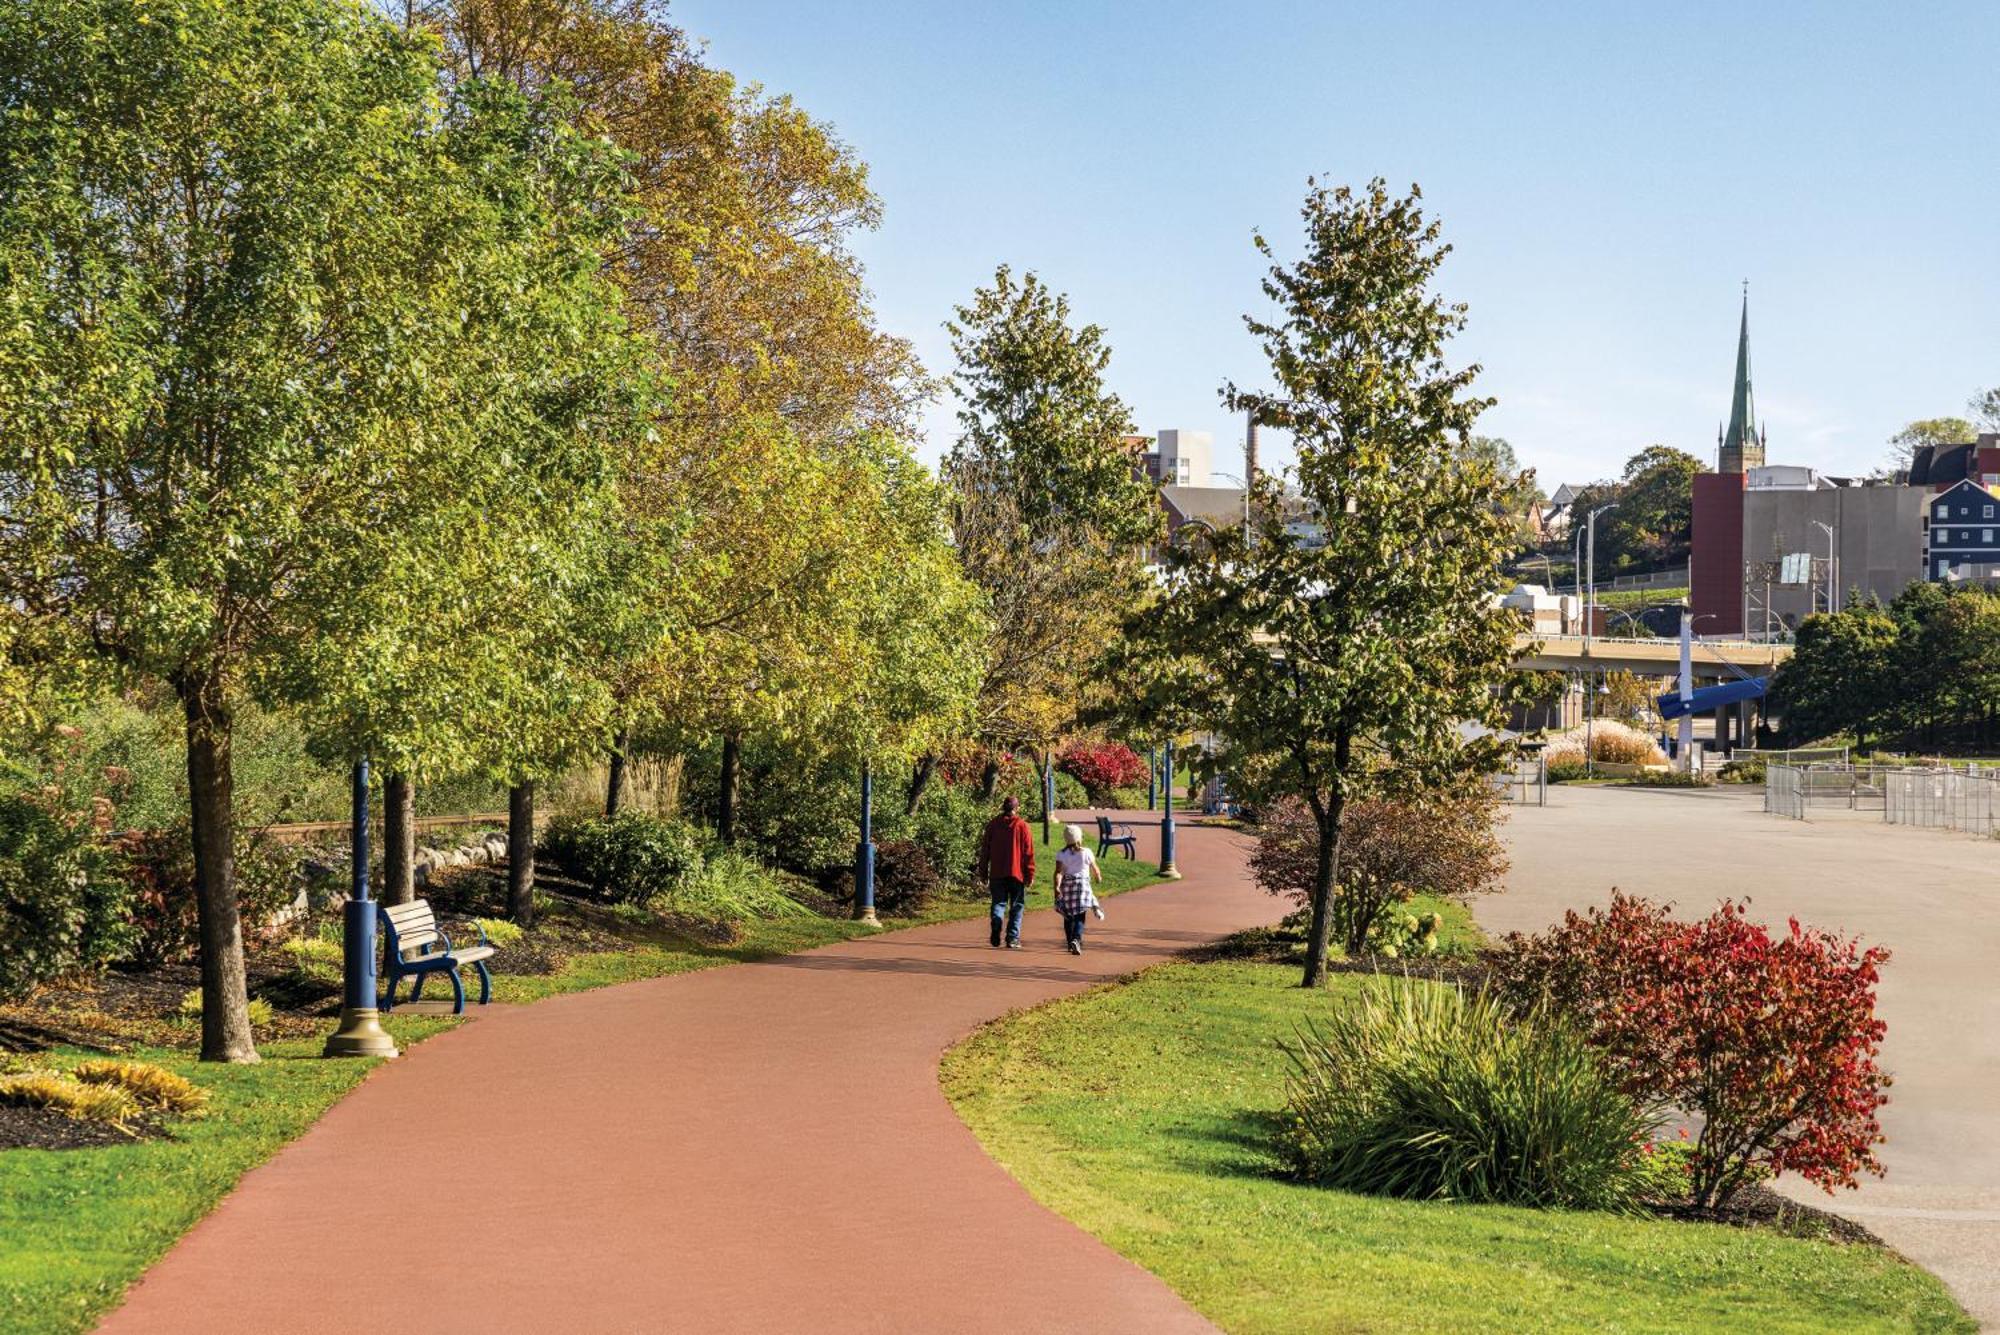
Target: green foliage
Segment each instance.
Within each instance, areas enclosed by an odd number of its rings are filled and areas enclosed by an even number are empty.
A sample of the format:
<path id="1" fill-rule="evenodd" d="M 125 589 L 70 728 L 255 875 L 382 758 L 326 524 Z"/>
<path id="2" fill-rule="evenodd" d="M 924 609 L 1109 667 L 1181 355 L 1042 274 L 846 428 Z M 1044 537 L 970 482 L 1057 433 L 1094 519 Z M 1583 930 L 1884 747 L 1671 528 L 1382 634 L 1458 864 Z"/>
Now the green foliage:
<path id="1" fill-rule="evenodd" d="M 1599 573 L 1649 567 L 1687 559 L 1692 533 L 1692 477 L 1704 468 L 1699 458 L 1680 450 L 1658 444 L 1649 446 L 1627 459 L 1621 479 L 1595 483 L 1579 489 L 1574 505 L 1579 530 L 1587 512 L 1615 502 L 1617 507 L 1601 515 L 1596 526 L 1596 555 Z"/>
<path id="2" fill-rule="evenodd" d="M 643 904 L 674 892 L 685 878 L 702 867 L 701 838 L 695 827 L 629 809 L 611 817 L 553 822 L 544 837 L 541 851 L 573 876 L 588 882 L 597 893 L 616 903 Z"/>
<path id="3" fill-rule="evenodd" d="M 1556 783 L 1582 781 L 1592 776 L 1588 763 L 1582 759 L 1557 759 L 1549 762 L 1546 767 L 1546 776 L 1549 783 Z"/>
<path id="4" fill-rule="evenodd" d="M 976 862 L 979 836 L 992 812 L 967 790 L 947 785 L 932 785 L 905 824 L 908 837 L 921 849 L 946 882 L 963 882 L 971 877 Z"/>
<path id="5" fill-rule="evenodd" d="M 164 829 L 129 832 L 118 840 L 117 849 L 129 886 L 133 960 L 149 967 L 192 957 L 199 943 L 199 918 L 192 836 L 185 819 Z M 240 828 L 235 831 L 234 852 L 237 898 L 243 930 L 253 940 L 269 937 L 283 914 L 296 902 L 299 849 L 280 843 L 261 831 Z"/>
<path id="6" fill-rule="evenodd" d="M 1389 786 L 1410 794 L 1450 785 L 1501 763 L 1498 741 L 1465 742 L 1458 729 L 1465 719 L 1498 723 L 1497 691 L 1513 654 L 1514 620 L 1489 602 L 1511 540 L 1497 509 L 1503 485 L 1488 462 L 1461 458 L 1466 437 L 1489 401 L 1470 395 L 1476 368 L 1450 368 L 1445 347 L 1464 324 L 1464 311 L 1432 295 L 1429 286 L 1448 252 L 1416 193 L 1393 199 L 1379 179 L 1359 192 L 1312 183 L 1303 211 L 1307 254 L 1296 265 L 1272 265 L 1264 286 L 1278 313 L 1246 322 L 1264 343 L 1276 389 L 1269 394 L 1227 390 L 1230 407 L 1292 434 L 1298 453 L 1295 496 L 1261 480 L 1249 531 L 1235 528 L 1178 541 L 1166 555 L 1170 596 L 1130 617 L 1105 673 L 1125 691 L 1134 735 L 1173 736 L 1203 729 L 1228 740 L 1219 761 L 1257 801 L 1292 795 L 1311 809 L 1317 831 L 1306 983 L 1323 983 L 1341 823 L 1348 803 Z"/>
<path id="7" fill-rule="evenodd" d="M 1380 1195 L 1563 1208 L 1632 1209 L 1638 1198 L 1637 1151 L 1651 1125 L 1601 1068 L 1586 1041 L 1548 1014 L 1519 1017 L 1495 997 L 1407 979 L 1387 978 L 1318 1023 L 1309 1022 L 1287 1050 L 1295 1066 L 1283 1150 L 1299 1175 L 1321 1185 Z"/>
<path id="8" fill-rule="evenodd" d="M 1945 448 L 1974 441 L 1979 431 L 1972 422 L 1960 417 L 1944 416 L 1930 419 L 1919 419 L 1907 423 L 1887 440 L 1890 447 L 1889 465 L 1893 470 L 1909 469 L 1919 451 L 1925 448 Z"/>
<path id="9" fill-rule="evenodd" d="M 1628 781 L 1634 786 L 1645 786 L 1665 788 L 1700 788 L 1714 786 L 1716 780 L 1704 774 L 1675 770 L 1661 771 L 1641 771 Z"/>
<path id="10" fill-rule="evenodd" d="M 756 861 L 738 851 L 716 850 L 666 891 L 651 901 L 653 910 L 720 929 L 734 937 L 746 923 L 761 920 L 813 918 L 811 911 L 790 897 Z"/>
<path id="11" fill-rule="evenodd" d="M 115 859 L 94 831 L 87 813 L 63 809 L 60 789 L 36 794 L 0 794 L 0 998 L 14 997 L 63 974 L 98 967 L 122 954 L 130 944 L 129 896 Z"/>
<path id="12" fill-rule="evenodd" d="M 1767 780 L 1767 761 L 1761 757 L 1732 759 L 1722 766 L 1715 777 L 1718 782 L 1726 784 L 1761 784 Z"/>
<path id="13" fill-rule="evenodd" d="M 182 1021 L 198 1022 L 203 1015 L 204 1007 L 203 991 L 196 987 L 183 994 L 176 1013 Z M 269 1025 L 274 1018 L 274 1012 L 270 1002 L 262 998 L 250 998 L 247 1003 L 247 1014 L 251 1024 L 258 1026 Z"/>
<path id="14" fill-rule="evenodd" d="M 279 943 L 279 950 L 291 960 L 294 971 L 303 978 L 317 983 L 334 983 L 341 980 L 344 962 L 344 952 L 340 939 L 318 936 L 301 936 L 288 939 Z"/>
<path id="15" fill-rule="evenodd" d="M 1043 745 L 1056 738 L 1078 714 L 1091 661 L 1139 590 L 1139 555 L 1160 530 L 1160 511 L 1124 439 L 1133 429 L 1128 407 L 1104 384 L 1111 353 L 1098 326 L 1072 327 L 1069 301 L 1031 273 L 1018 282 L 1004 264 L 950 322 L 961 433 L 943 469 L 956 494 L 955 549 L 967 577 L 984 592 L 993 624 L 980 683 L 973 731 L 984 740 L 1010 745 Z"/>
<path id="16" fill-rule="evenodd" d="M 487 941 L 497 947 L 504 948 L 518 944 L 525 938 L 525 931 L 518 925 L 505 919 L 489 918 L 474 918 L 474 924 L 484 935 Z"/>

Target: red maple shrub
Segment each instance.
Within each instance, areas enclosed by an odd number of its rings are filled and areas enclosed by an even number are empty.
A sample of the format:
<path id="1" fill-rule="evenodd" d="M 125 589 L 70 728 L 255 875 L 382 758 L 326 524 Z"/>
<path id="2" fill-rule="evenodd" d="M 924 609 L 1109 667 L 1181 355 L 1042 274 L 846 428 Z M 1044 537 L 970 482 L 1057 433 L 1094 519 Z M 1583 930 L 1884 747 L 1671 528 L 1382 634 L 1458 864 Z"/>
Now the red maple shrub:
<path id="1" fill-rule="evenodd" d="M 1704 920 L 1678 922 L 1665 906 L 1614 891 L 1610 907 L 1577 914 L 1537 937 L 1511 936 L 1498 971 L 1499 986 L 1519 1005 L 1547 1001 L 1577 1021 L 1629 1095 L 1655 1109 L 1676 1108 L 1700 1120 L 1690 1176 L 1692 1205 L 1713 1210 L 1756 1175 L 1795 1172 L 1827 1190 L 1854 1186 L 1858 1172 L 1882 1173 L 1874 1148 L 1883 1139 L 1877 1115 L 1889 1078 L 1876 1064 L 1885 1025 L 1875 1015 L 1877 975 L 1889 952 L 1789 922 L 1789 931 L 1776 935 L 1745 917 L 1743 907 L 1727 899 Z"/>
<path id="2" fill-rule="evenodd" d="M 1093 802 L 1102 801 L 1116 788 L 1137 786 L 1147 779 L 1147 762 L 1127 745 L 1115 742 L 1077 742 L 1067 747 L 1057 757 L 1056 766 L 1059 771 L 1070 775 L 1081 783 Z"/>

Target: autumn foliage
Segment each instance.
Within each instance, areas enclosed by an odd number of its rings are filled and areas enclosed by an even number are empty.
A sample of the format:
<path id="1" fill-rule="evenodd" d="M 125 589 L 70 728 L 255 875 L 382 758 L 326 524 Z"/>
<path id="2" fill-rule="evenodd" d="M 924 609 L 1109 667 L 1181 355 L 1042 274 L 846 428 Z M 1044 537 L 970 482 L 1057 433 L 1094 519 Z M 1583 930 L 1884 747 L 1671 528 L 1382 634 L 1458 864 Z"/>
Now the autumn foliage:
<path id="1" fill-rule="evenodd" d="M 1060 753 L 1056 762 L 1057 769 L 1077 779 L 1094 800 L 1106 797 L 1116 788 L 1139 786 L 1147 779 L 1147 762 L 1128 746 L 1118 742 L 1085 741 L 1071 744 Z"/>
<path id="2" fill-rule="evenodd" d="M 1826 1189 L 1852 1185 L 1860 1172 L 1882 1173 L 1873 1148 L 1883 1140 L 1877 1114 L 1890 1080 L 1876 1063 L 1885 1028 L 1874 1012 L 1878 971 L 1889 952 L 1791 923 L 1779 934 L 1747 919 L 1742 906 L 1728 900 L 1698 922 L 1677 921 L 1664 906 L 1615 892 L 1608 908 L 1568 914 L 1562 924 L 1534 938 L 1511 937 L 1501 968 L 1502 987 L 1519 1004 L 1547 1001 L 1577 1019 L 1630 1096 L 1658 1110 L 1677 1109 L 1699 1122 L 1692 1173 L 1692 1204 L 1713 1209 L 1757 1174 L 1795 1172 Z"/>

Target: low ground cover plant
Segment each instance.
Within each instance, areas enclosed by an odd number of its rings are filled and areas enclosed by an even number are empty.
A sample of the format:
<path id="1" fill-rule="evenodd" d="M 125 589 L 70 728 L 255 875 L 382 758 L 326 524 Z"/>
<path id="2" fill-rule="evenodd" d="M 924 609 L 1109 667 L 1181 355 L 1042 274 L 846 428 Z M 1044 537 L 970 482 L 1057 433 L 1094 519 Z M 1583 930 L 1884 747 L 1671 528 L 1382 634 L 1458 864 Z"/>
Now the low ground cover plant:
<path id="1" fill-rule="evenodd" d="M 0 1076 L 0 1105 L 45 1109 L 78 1120 L 99 1122 L 122 1127 L 140 1113 L 141 1104 L 131 1091 L 119 1085 L 81 1081 L 55 1071 L 38 1069 Z"/>
<path id="2" fill-rule="evenodd" d="M 560 821 L 552 825 L 544 839 L 544 852 L 572 875 L 588 883 L 595 892 L 614 903 L 645 903 L 677 889 L 683 879 L 702 865 L 701 836 L 695 827 L 640 811 L 621 811 L 616 816 Z"/>
<path id="3" fill-rule="evenodd" d="M 180 1075 L 150 1063 L 108 1059 L 94 1059 L 81 1062 L 70 1071 L 71 1078 L 88 1085 L 121 1089 L 147 1111 L 186 1117 L 201 1115 L 209 1106 L 209 1092 Z"/>
<path id="4" fill-rule="evenodd" d="M 1632 777 L 1629 781 L 1632 785 L 1668 788 L 1700 788 L 1714 786 L 1715 780 L 1703 774 L 1672 770 L 1660 771 L 1644 771 Z"/>
<path id="5" fill-rule="evenodd" d="M 1495 971 L 1502 994 L 1523 1014 L 1550 1008 L 1577 1023 L 1623 1090 L 1651 1111 L 1676 1110 L 1698 1121 L 1689 1172 L 1689 1202 L 1713 1210 L 1760 1174 L 1796 1173 L 1828 1190 L 1855 1184 L 1858 1173 L 1883 1171 L 1873 1148 L 1883 1139 L 1877 1113 L 1890 1080 L 1876 1062 L 1885 1027 L 1875 1013 L 1875 988 L 1888 951 L 1790 923 L 1776 934 L 1748 919 L 1742 906 L 1726 900 L 1705 919 L 1676 921 L 1667 906 L 1615 892 L 1608 907 L 1568 914 L 1562 924 L 1536 937 L 1511 937 Z"/>
<path id="6" fill-rule="evenodd" d="M 1293 1064 L 1281 1144 L 1286 1158 L 1299 1177 L 1322 1185 L 1379 1195 L 1548 1207 L 1629 1210 L 1638 1207 L 1646 1185 L 1640 1152 L 1652 1121 L 1616 1083 L 1579 1032 L 1560 1016 L 1541 1011 L 1517 1014 L 1495 995 L 1405 978 L 1384 977 L 1323 1019 L 1308 1021 L 1285 1049 Z"/>
<path id="7" fill-rule="evenodd" d="M 1582 764 L 1591 758 L 1600 763 L 1643 765 L 1665 765 L 1669 759 L 1650 735 L 1615 720 L 1599 719 L 1588 727 L 1576 727 L 1551 739 L 1544 753 L 1552 772 L 1557 765 Z"/>

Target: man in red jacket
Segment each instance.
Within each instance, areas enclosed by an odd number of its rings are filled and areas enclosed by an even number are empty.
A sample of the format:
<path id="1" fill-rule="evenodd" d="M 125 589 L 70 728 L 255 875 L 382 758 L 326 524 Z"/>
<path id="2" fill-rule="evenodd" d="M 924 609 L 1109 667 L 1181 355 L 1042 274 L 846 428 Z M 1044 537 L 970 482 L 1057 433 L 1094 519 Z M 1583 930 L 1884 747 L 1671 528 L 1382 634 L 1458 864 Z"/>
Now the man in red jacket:
<path id="1" fill-rule="evenodd" d="M 1003 943 L 1003 929 L 1006 949 L 1018 949 L 1027 886 L 1033 882 L 1035 874 L 1035 848 L 1030 826 L 1018 815 L 1019 799 L 1011 795 L 1004 799 L 1001 812 L 985 828 L 980 847 L 976 874 L 988 881 L 991 900 L 990 945 L 998 949 Z"/>

